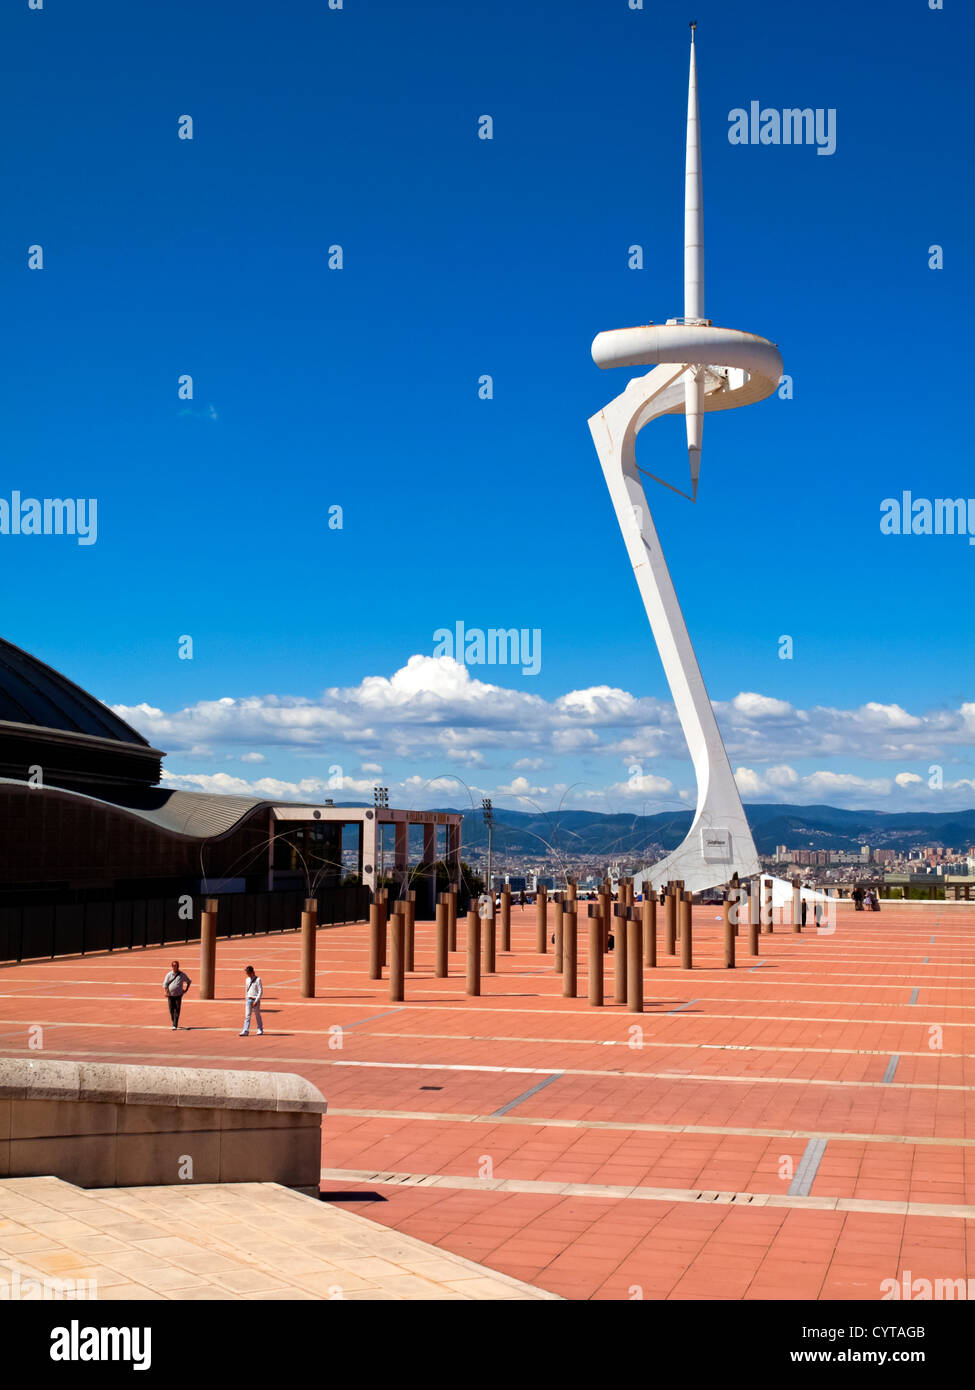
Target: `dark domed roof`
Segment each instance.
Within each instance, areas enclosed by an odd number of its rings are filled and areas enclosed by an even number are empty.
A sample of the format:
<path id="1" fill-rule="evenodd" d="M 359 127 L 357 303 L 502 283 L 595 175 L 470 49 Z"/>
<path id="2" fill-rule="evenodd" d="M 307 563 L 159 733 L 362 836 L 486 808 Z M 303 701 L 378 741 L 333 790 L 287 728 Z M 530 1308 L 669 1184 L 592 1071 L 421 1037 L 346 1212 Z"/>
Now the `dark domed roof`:
<path id="1" fill-rule="evenodd" d="M 149 747 L 148 742 L 106 706 L 64 676 L 17 647 L 0 638 L 0 721 L 29 725 Z"/>

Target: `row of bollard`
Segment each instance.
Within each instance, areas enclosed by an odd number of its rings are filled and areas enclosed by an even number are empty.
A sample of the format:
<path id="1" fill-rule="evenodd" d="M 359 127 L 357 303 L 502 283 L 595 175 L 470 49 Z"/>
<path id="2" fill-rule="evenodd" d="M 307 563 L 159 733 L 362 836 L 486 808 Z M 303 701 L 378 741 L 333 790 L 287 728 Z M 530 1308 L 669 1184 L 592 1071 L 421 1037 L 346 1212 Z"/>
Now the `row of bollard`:
<path id="1" fill-rule="evenodd" d="M 692 895 L 680 880 L 670 882 L 658 892 L 644 892 L 642 903 L 636 904 L 633 880 L 623 880 L 615 904 L 609 880 L 605 880 L 588 909 L 590 924 L 589 944 L 588 997 L 592 1007 L 605 1003 L 605 958 L 609 951 L 610 930 L 614 927 L 613 1001 L 635 1012 L 643 1012 L 643 970 L 657 967 L 657 915 L 663 909 L 663 955 L 679 956 L 681 969 L 693 970 Z M 723 967 L 736 967 L 736 942 L 746 914 L 749 956 L 759 956 L 759 934 L 773 932 L 772 882 L 764 878 L 749 886 L 733 881 L 723 904 Z M 578 997 L 578 903 L 576 882 L 569 880 L 567 891 L 554 893 L 554 970 L 563 976 L 563 997 Z M 482 917 L 475 907 L 468 912 L 465 949 L 467 994 L 480 995 L 482 974 L 495 973 L 497 941 L 494 898 L 489 894 Z M 414 969 L 415 892 L 395 902 L 388 920 L 390 943 L 390 997 L 395 1003 L 404 1000 L 405 974 Z M 438 896 L 435 929 L 435 977 L 447 978 L 450 954 L 457 952 L 457 888 L 453 886 Z M 370 910 L 370 979 L 381 979 L 386 965 L 388 903 L 385 890 L 378 890 Z M 536 953 L 547 954 L 549 942 L 548 891 L 540 885 L 536 905 Z M 510 952 L 511 895 L 507 885 L 501 894 L 500 951 Z M 800 888 L 798 879 L 793 880 L 793 931 L 801 932 Z"/>
<path id="2" fill-rule="evenodd" d="M 201 919 L 201 960 L 199 997 L 204 1000 L 213 1000 L 215 995 L 216 946 L 219 899 L 206 899 Z M 305 998 L 315 998 L 316 949 L 318 904 L 316 898 L 307 898 L 301 913 L 301 995 Z"/>
<path id="3" fill-rule="evenodd" d="M 671 882 L 657 894 L 645 891 L 642 904 L 636 904 L 633 879 L 623 880 L 611 914 L 612 890 L 608 879 L 600 886 L 597 902 L 589 904 L 590 925 L 588 987 L 589 1005 L 604 1005 L 604 961 L 609 949 L 610 924 L 614 922 L 614 1003 L 626 1005 L 633 1012 L 643 1012 L 643 968 L 657 965 L 657 907 L 664 907 L 664 954 L 674 956 L 679 942 L 681 969 L 693 969 L 691 914 L 692 895 L 680 880 Z M 404 1001 L 406 973 L 415 969 L 415 891 L 396 901 L 389 914 L 387 889 L 378 889 L 370 908 L 370 979 L 381 979 L 387 963 L 387 935 L 389 939 L 390 997 L 395 1003 Z M 735 968 L 736 939 L 746 903 L 750 956 L 759 955 L 759 933 L 773 934 L 772 882 L 763 878 L 753 887 L 739 884 L 736 877 L 724 901 L 723 967 Z M 554 969 L 563 976 L 563 997 L 576 998 L 578 991 L 578 919 L 577 884 L 570 878 L 566 892 L 554 894 Z M 493 974 L 497 968 L 494 895 L 488 895 L 484 920 L 473 907 L 467 915 L 466 991 L 479 996 L 482 973 Z M 457 888 L 439 894 L 436 910 L 436 977 L 447 978 L 450 953 L 457 951 Z M 201 920 L 201 999 L 214 999 L 218 900 L 207 898 Z M 301 913 L 301 997 L 315 998 L 317 900 L 308 898 Z M 548 954 L 548 893 L 542 884 L 536 903 L 536 946 L 538 954 Z M 511 891 L 506 885 L 501 894 L 501 952 L 510 952 Z M 800 879 L 793 878 L 792 932 L 802 933 Z"/>
<path id="4" fill-rule="evenodd" d="M 381 979 L 386 966 L 387 936 L 389 941 L 390 1000 L 402 1003 L 405 990 L 405 975 L 415 969 L 415 892 L 411 891 L 403 898 L 396 900 L 389 912 L 386 890 L 377 890 L 370 911 L 370 979 Z M 496 940 L 493 899 L 484 920 L 484 930 L 478 910 L 472 908 L 467 915 L 466 948 L 466 985 L 468 994 L 480 995 L 481 973 L 494 973 L 496 968 Z M 453 886 L 438 896 L 435 919 L 435 976 L 442 979 L 448 976 L 450 954 L 457 951 L 457 889 Z M 510 890 L 502 894 L 502 951 L 510 950 Z"/>

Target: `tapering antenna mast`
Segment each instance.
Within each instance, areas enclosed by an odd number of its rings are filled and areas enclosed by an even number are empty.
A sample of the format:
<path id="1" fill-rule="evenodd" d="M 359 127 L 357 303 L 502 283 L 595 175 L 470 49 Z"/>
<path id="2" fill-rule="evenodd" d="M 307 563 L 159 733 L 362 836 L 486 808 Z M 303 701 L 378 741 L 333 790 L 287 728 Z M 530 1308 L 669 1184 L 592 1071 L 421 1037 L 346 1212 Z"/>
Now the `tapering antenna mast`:
<path id="1" fill-rule="evenodd" d="M 691 24 L 691 43 L 688 96 L 685 175 L 684 297 L 684 317 L 687 322 L 704 318 L 704 257 L 701 147 L 694 34 L 696 21 Z"/>

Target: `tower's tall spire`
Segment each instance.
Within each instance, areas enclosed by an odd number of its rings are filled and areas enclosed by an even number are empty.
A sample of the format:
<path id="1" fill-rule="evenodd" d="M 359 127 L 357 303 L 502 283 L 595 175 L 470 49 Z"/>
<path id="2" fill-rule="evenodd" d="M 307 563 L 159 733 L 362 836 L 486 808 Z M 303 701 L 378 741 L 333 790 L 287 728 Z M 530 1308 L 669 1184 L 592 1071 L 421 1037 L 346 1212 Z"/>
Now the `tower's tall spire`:
<path id="1" fill-rule="evenodd" d="M 691 43 L 688 96 L 685 174 L 684 321 L 694 323 L 704 319 L 704 259 L 701 150 L 694 34 L 696 22 L 691 22 Z M 703 429 L 704 373 L 701 367 L 691 369 L 685 381 L 685 416 L 692 495 L 696 499 L 699 477 Z"/>
<path id="2" fill-rule="evenodd" d="M 704 319 L 704 259 L 701 149 L 695 47 L 694 40 L 696 21 L 691 23 L 691 43 L 688 96 L 685 175 L 684 297 L 684 320 Z"/>

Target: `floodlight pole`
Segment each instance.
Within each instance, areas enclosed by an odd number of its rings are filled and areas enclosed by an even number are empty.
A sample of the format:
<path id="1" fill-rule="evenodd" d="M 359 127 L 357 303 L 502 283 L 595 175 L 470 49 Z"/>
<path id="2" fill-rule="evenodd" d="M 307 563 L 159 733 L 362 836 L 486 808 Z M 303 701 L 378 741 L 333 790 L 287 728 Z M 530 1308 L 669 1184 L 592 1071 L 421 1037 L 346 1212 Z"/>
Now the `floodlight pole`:
<path id="1" fill-rule="evenodd" d="M 482 806 L 484 822 L 487 829 L 488 845 L 487 870 L 487 881 L 485 887 L 486 892 L 493 894 L 492 881 L 492 842 L 494 818 L 491 798 L 482 798 Z"/>
<path id="2" fill-rule="evenodd" d="M 388 808 L 389 802 L 388 787 L 376 785 L 374 789 L 374 805 L 376 810 L 377 834 L 379 841 L 380 858 L 379 887 L 382 888 L 384 883 L 384 823 L 380 821 L 379 810 Z"/>

